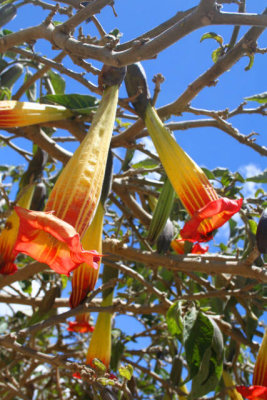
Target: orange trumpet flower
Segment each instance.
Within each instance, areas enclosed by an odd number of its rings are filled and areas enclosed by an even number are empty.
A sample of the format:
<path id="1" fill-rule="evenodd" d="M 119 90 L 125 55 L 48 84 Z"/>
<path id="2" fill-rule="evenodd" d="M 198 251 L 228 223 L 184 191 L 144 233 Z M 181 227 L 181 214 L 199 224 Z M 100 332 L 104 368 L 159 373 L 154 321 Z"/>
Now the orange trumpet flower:
<path id="1" fill-rule="evenodd" d="M 0 101 L 0 128 L 15 127 L 22 127 L 46 122 L 59 120 L 66 119 L 73 116 L 73 112 L 70 110 L 62 106 L 58 106 L 43 104 L 28 102 L 23 102 L 13 100 L 9 101 Z"/>
<path id="2" fill-rule="evenodd" d="M 191 217 L 180 232 L 181 239 L 202 242 L 210 240 L 214 230 L 220 227 L 232 217 L 235 213 L 239 211 L 242 205 L 242 199 L 233 200 L 226 198 L 220 198 L 210 183 L 204 172 L 177 143 L 169 130 L 165 127 L 151 103 L 144 70 L 140 64 L 137 63 L 127 66 L 127 73 L 125 81 L 128 94 L 134 98 L 132 102 L 139 116 L 143 119 L 161 160 L 162 164 L 173 187 L 184 206 Z M 140 94 L 136 96 L 138 87 L 142 89 Z"/>
<path id="3" fill-rule="evenodd" d="M 182 239 L 203 242 L 210 240 L 212 236 L 212 232 L 221 226 L 231 218 L 235 213 L 239 211 L 242 205 L 242 199 L 233 200 L 226 198 L 220 198 L 214 189 L 203 171 L 183 150 L 177 143 L 167 128 L 165 128 L 152 105 L 148 103 L 145 113 L 144 119 L 150 135 L 156 148 L 163 166 L 174 189 L 191 217 L 180 232 Z"/>
<path id="4" fill-rule="evenodd" d="M 32 212 L 17 208 L 17 212 L 20 218 L 20 226 L 15 250 L 27 254 L 40 262 L 48 264 L 54 271 L 67 275 L 81 264 L 85 263 L 98 270 L 99 255 L 94 251 L 83 250 L 80 239 L 84 234 L 94 215 L 101 193 L 107 157 L 115 119 L 117 105 L 119 82 L 107 87 L 104 91 L 99 107 L 94 117 L 88 133 L 60 175 L 50 195 L 45 208 L 45 212 Z"/>
<path id="5" fill-rule="evenodd" d="M 7 218 L 4 229 L 1 231 L 0 238 L 0 274 L 8 275 L 17 272 L 17 267 L 14 262 L 16 257 L 16 253 L 14 253 L 14 246 L 17 238 L 19 227 L 19 218 L 14 210 L 13 210 L 8 218 Z M 31 203 L 35 185 L 30 185 L 21 190 L 17 204 L 22 207 L 29 208 Z"/>

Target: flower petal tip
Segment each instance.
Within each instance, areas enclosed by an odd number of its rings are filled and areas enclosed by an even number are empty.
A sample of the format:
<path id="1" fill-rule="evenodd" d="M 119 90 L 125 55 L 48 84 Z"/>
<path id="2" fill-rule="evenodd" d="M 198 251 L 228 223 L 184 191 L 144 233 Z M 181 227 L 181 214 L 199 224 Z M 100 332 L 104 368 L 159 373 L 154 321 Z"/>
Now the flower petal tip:
<path id="1" fill-rule="evenodd" d="M 212 238 L 212 234 L 214 230 L 220 227 L 230 219 L 233 215 L 239 211 L 241 207 L 243 202 L 242 198 L 236 200 L 225 198 L 220 198 L 210 202 L 200 209 L 196 211 L 190 220 L 185 224 L 183 229 L 180 232 L 181 237 L 188 240 L 190 239 L 194 241 L 200 242 L 204 242 L 208 241 Z"/>
<path id="2" fill-rule="evenodd" d="M 71 271 L 77 268 L 80 264 L 85 263 L 97 270 L 100 257 L 96 251 L 88 251 L 84 250 L 81 244 L 79 235 L 73 226 L 57 217 L 51 212 L 46 212 L 32 211 L 16 206 L 15 210 L 20 219 L 20 224 L 17 239 L 14 248 L 16 254 L 20 252 L 27 254 L 38 261 L 46 264 L 57 273 L 69 276 Z"/>
<path id="3" fill-rule="evenodd" d="M 86 322 L 81 322 L 75 321 L 73 322 L 69 322 L 69 325 L 67 329 L 70 332 L 82 333 L 93 332 L 95 328 L 95 327 Z"/>

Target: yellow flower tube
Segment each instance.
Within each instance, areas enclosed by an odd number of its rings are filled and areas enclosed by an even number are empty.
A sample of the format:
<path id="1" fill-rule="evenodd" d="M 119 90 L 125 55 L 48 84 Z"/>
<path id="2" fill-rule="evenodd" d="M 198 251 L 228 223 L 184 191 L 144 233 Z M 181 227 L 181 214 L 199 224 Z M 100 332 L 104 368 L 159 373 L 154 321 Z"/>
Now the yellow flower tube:
<path id="1" fill-rule="evenodd" d="M 17 127 L 22 127 L 46 122 L 59 120 L 66 119 L 73 116 L 73 112 L 65 107 L 61 106 L 43 104 L 28 102 L 22 102 L 13 100 L 0 101 L 0 128 Z"/>

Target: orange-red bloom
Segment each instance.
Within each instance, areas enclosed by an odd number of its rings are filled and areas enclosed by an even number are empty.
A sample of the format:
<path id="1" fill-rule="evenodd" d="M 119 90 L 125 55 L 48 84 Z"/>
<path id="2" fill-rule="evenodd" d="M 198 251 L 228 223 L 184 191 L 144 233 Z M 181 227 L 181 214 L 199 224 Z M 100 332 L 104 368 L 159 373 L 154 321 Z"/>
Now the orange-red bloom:
<path id="1" fill-rule="evenodd" d="M 21 209 L 17 209 L 21 221 L 19 230 L 18 239 L 14 249 L 18 252 L 23 252 L 43 263 L 48 264 L 54 271 L 67 275 L 81 264 L 85 263 L 94 268 L 98 268 L 99 257 L 93 251 L 85 251 L 80 244 L 80 239 L 84 234 L 94 215 L 100 197 L 108 152 L 114 124 L 118 95 L 118 84 L 105 89 L 98 109 L 93 119 L 89 132 L 60 175 L 50 195 L 45 208 L 46 212 L 33 214 Z"/>
<path id="2" fill-rule="evenodd" d="M 0 101 L 0 127 L 4 128 L 7 127 L 22 127 L 46 122 L 60 120 L 68 118 L 74 114 L 71 111 L 62 106 L 58 106 L 43 104 L 28 102 L 21 102 L 12 100 L 10 101 Z"/>
<path id="3" fill-rule="evenodd" d="M 207 241 L 211 239 L 213 231 L 221 226 L 232 217 L 235 213 L 239 211 L 242 205 L 242 199 L 234 200 L 219 197 L 202 170 L 183 150 L 177 143 L 167 128 L 165 128 L 156 111 L 149 103 L 145 113 L 145 122 L 151 137 L 156 148 L 163 166 L 174 189 L 191 217 L 190 221 L 186 223 L 180 234 L 183 239 L 201 242 Z"/>
<path id="4" fill-rule="evenodd" d="M 265 330 L 265 334 L 258 353 L 255 365 L 253 377 L 253 385 L 249 387 L 243 386 L 237 386 L 236 389 L 246 398 L 250 400 L 267 400 L 267 330 Z"/>
<path id="5" fill-rule="evenodd" d="M 76 320 L 71 322 L 69 322 L 67 330 L 72 332 L 76 332 L 83 333 L 93 332 L 95 328 L 90 323 L 90 314 L 88 313 L 83 313 L 85 314 L 80 314 L 76 316 Z"/>
<path id="6" fill-rule="evenodd" d="M 85 262 L 97 269 L 98 267 L 99 256 L 96 251 L 85 251 L 82 247 L 79 235 L 71 225 L 56 217 L 50 212 L 46 212 L 30 211 L 20 207 L 16 206 L 15 209 L 20 219 L 20 226 L 15 249 L 17 253 L 22 252 L 29 255 L 38 261 L 49 265 L 53 265 L 53 270 L 58 273 L 67 275 L 81 263 Z"/>
<path id="7" fill-rule="evenodd" d="M 193 241 L 189 240 L 175 239 L 173 239 L 171 243 L 173 250 L 177 253 L 182 255 L 187 253 L 196 254 L 203 254 L 207 252 L 209 248 L 209 246 L 202 246 L 198 243 L 193 244 Z"/>
<path id="8" fill-rule="evenodd" d="M 14 263 L 16 256 L 14 252 L 14 246 L 17 238 L 19 227 L 19 219 L 15 211 L 12 211 L 9 217 L 7 218 L 5 226 L 0 235 L 0 274 L 6 274 L 4 275 L 12 274 L 17 271 L 17 267 L 15 263 Z M 34 184 L 24 188 L 20 198 L 17 203 L 21 206 L 26 208 L 30 207 L 31 202 L 34 190 Z"/>

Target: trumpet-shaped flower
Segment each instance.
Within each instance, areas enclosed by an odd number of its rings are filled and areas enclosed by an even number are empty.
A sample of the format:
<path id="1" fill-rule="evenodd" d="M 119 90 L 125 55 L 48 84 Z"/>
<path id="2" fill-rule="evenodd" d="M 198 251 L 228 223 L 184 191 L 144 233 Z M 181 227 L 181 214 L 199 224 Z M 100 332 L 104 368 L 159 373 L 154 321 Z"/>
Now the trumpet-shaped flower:
<path id="1" fill-rule="evenodd" d="M 107 312 L 100 312 L 98 316 L 94 332 L 93 332 L 89 346 L 87 354 L 86 363 L 93 366 L 93 359 L 95 358 L 99 359 L 108 369 L 109 365 L 111 356 L 111 328 L 112 314 Z M 114 268 L 104 265 L 102 280 L 104 284 L 118 276 L 118 270 Z M 102 292 L 103 299 L 101 305 L 102 307 L 111 306 L 113 302 L 113 297 L 114 287 L 109 287 Z"/>
<path id="2" fill-rule="evenodd" d="M 13 100 L 9 101 L 0 101 L 0 128 L 13 127 L 22 127 L 46 122 L 59 120 L 66 119 L 73 116 L 73 112 L 70 110 L 62 106 L 58 106 L 43 104 L 28 102 L 21 102 Z"/>
<path id="3" fill-rule="evenodd" d="M 13 210 L 9 216 L 6 221 L 5 226 L 0 235 L 0 274 L 12 274 L 17 271 L 17 267 L 14 262 L 16 255 L 13 250 L 17 238 L 19 227 L 19 218 L 14 210 Z M 30 185 L 24 188 L 21 192 L 17 204 L 22 207 L 29 208 L 30 206 L 34 190 L 34 185 Z"/>
<path id="4" fill-rule="evenodd" d="M 248 399 L 255 400 L 267 400 L 267 329 L 266 329 L 257 357 L 254 370 L 253 377 L 252 386 L 248 387 L 244 386 L 237 386 L 236 388 L 240 394 L 244 397 Z"/>
<path id="5" fill-rule="evenodd" d="M 191 217 L 180 233 L 182 239 L 191 240 L 201 242 L 210 240 L 213 231 L 221 226 L 232 217 L 235 213 L 239 211 L 242 205 L 242 199 L 234 200 L 219 197 L 206 176 L 199 166 L 189 157 L 177 143 L 167 128 L 166 129 L 158 116 L 155 109 L 148 103 L 145 113 L 144 119 L 150 135 L 156 148 L 163 166 L 174 189 Z"/>
<path id="6" fill-rule="evenodd" d="M 112 314 L 105 312 L 99 312 L 98 316 L 94 331 L 91 339 L 86 358 L 86 363 L 93 367 L 93 361 L 95 358 L 99 359 L 108 369 L 111 355 L 111 330 Z M 113 292 L 111 292 L 106 298 L 102 300 L 102 307 L 108 306 L 112 304 L 113 296 Z"/>
<path id="7" fill-rule="evenodd" d="M 26 210 L 16 209 L 20 219 L 18 239 L 15 248 L 17 252 L 22 252 L 31 256 L 38 261 L 48 264 L 54 271 L 67 275 L 81 264 L 85 263 L 98 270 L 99 255 L 92 251 L 85 251 L 80 243 L 80 239 L 84 234 L 93 217 L 100 197 L 108 152 L 114 124 L 118 95 L 118 84 L 105 89 L 98 109 L 94 117 L 89 131 L 83 141 L 61 173 L 50 195 L 45 208 L 45 212 L 30 212 Z"/>
<path id="8" fill-rule="evenodd" d="M 72 282 L 72 292 L 70 298 L 70 304 L 71 308 L 75 308 L 85 300 L 89 292 L 93 290 L 98 278 L 101 259 L 99 258 L 97 269 L 93 269 L 86 263 L 81 264 L 78 268 L 73 271 Z M 82 240 L 83 247 L 88 250 L 95 249 L 98 253 L 102 254 L 102 233 L 104 213 L 105 209 L 100 201 L 96 213 L 92 222 L 89 226 Z M 84 333 L 85 332 L 91 331 L 91 326 L 89 322 L 89 312 L 84 314 L 80 314 L 76 316 L 76 322 L 69 322 L 69 328 L 74 327 L 76 332 Z"/>

